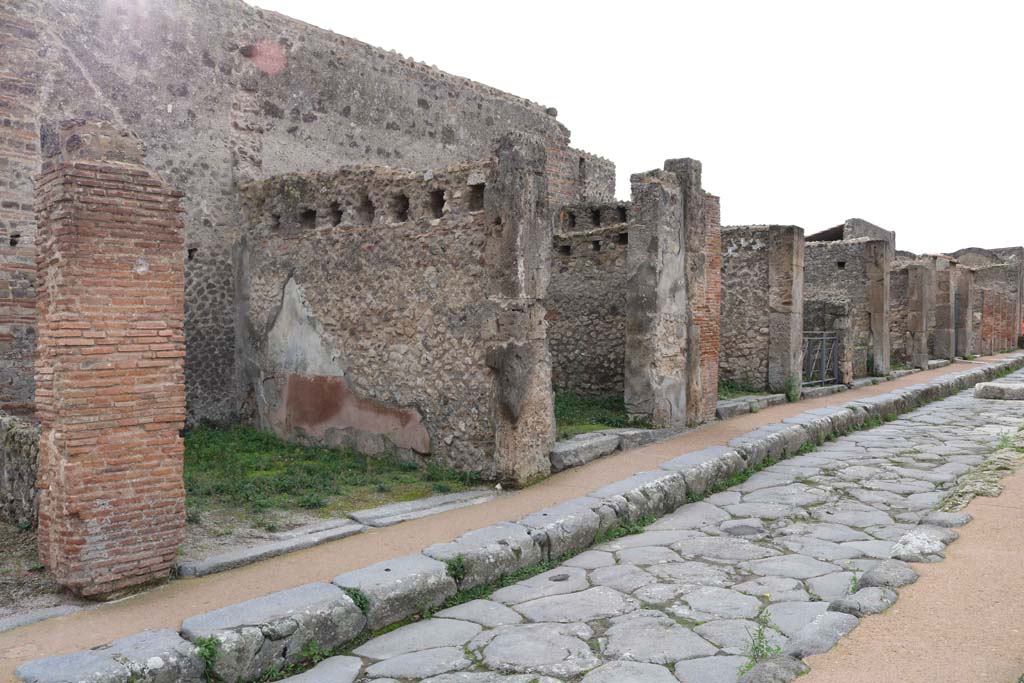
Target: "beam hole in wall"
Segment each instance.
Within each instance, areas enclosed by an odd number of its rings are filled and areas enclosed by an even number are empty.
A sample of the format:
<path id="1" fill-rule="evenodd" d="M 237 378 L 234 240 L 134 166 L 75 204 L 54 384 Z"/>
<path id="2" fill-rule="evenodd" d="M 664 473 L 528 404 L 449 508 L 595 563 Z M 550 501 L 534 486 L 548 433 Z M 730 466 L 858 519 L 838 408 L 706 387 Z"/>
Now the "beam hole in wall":
<path id="1" fill-rule="evenodd" d="M 313 209 L 306 209 L 300 212 L 299 218 L 300 226 L 306 229 L 314 228 L 316 224 L 316 211 Z"/>
<path id="2" fill-rule="evenodd" d="M 625 223 L 627 220 L 627 210 L 625 206 L 619 206 L 616 210 L 618 221 L 620 223 Z"/>
<path id="3" fill-rule="evenodd" d="M 485 184 L 483 183 L 470 185 L 469 204 L 469 211 L 475 211 L 482 210 L 484 207 L 484 200 Z"/>
<path id="4" fill-rule="evenodd" d="M 601 250 L 601 241 L 599 240 L 595 240 L 591 242 L 591 247 L 593 251 L 598 252 Z"/>
<path id="5" fill-rule="evenodd" d="M 601 224 L 601 213 L 599 208 L 592 208 L 591 211 L 591 222 L 593 227 L 599 227 Z"/>
<path id="6" fill-rule="evenodd" d="M 559 245 L 558 250 L 560 255 L 566 256 L 570 256 L 572 252 L 572 247 L 568 243 L 563 245 Z"/>
<path id="7" fill-rule="evenodd" d="M 503 220 L 501 216 L 500 215 L 496 215 L 494 221 L 494 225 L 499 226 L 503 225 Z"/>
<path id="8" fill-rule="evenodd" d="M 343 216 L 343 210 L 339 202 L 335 201 L 330 206 L 332 225 L 337 226 L 341 224 Z"/>
<path id="9" fill-rule="evenodd" d="M 837 264 L 837 268 L 840 270 L 845 270 L 846 268 L 846 262 L 844 261 L 838 261 Z"/>
<path id="10" fill-rule="evenodd" d="M 430 191 L 430 203 L 431 215 L 435 218 L 441 218 L 443 215 L 445 204 L 445 194 L 443 189 Z"/>
<path id="11" fill-rule="evenodd" d="M 376 208 L 374 204 L 367 194 L 363 193 L 356 210 L 358 222 L 362 225 L 371 225 L 374 219 Z"/>
<path id="12" fill-rule="evenodd" d="M 617 243 L 621 245 L 628 245 L 628 232 L 624 232 L 617 235 Z"/>
<path id="13" fill-rule="evenodd" d="M 276 213 L 271 215 L 271 229 L 277 230 L 281 228 L 281 215 Z"/>
<path id="14" fill-rule="evenodd" d="M 9 245 L 13 247 L 18 245 L 20 241 L 21 235 L 18 233 L 14 233 L 10 235 L 9 241 Z"/>
<path id="15" fill-rule="evenodd" d="M 565 215 L 565 224 L 567 228 L 576 228 L 576 214 L 573 212 L 567 212 Z"/>
<path id="16" fill-rule="evenodd" d="M 408 220 L 409 216 L 409 199 L 407 195 L 403 194 L 398 194 L 392 197 L 390 208 L 391 217 L 394 222 L 404 222 Z"/>
<path id="17" fill-rule="evenodd" d="M 199 248 L 195 247 L 191 247 L 187 249 L 187 260 L 190 261 L 194 260 L 196 254 Z"/>

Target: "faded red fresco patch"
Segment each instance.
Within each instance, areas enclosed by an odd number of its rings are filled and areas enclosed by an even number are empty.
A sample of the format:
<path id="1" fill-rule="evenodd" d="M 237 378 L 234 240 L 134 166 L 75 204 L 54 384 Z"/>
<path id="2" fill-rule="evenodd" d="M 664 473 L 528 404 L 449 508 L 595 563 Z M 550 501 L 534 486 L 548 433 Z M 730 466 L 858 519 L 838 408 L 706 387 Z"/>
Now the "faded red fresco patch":
<path id="1" fill-rule="evenodd" d="M 252 48 L 251 60 L 254 66 L 261 71 L 271 76 L 276 75 L 282 71 L 287 64 L 287 58 L 282 47 L 277 43 L 272 41 L 264 40 L 256 43 Z"/>
<path id="2" fill-rule="evenodd" d="M 311 376 L 291 374 L 287 379 L 284 395 L 284 429 L 289 432 L 299 429 L 313 436 L 322 437 L 331 429 L 353 429 L 385 436 L 398 447 L 411 449 L 420 453 L 430 453 L 429 435 L 417 411 L 410 408 L 398 408 L 356 395 L 352 392 L 343 378 L 334 376 Z"/>

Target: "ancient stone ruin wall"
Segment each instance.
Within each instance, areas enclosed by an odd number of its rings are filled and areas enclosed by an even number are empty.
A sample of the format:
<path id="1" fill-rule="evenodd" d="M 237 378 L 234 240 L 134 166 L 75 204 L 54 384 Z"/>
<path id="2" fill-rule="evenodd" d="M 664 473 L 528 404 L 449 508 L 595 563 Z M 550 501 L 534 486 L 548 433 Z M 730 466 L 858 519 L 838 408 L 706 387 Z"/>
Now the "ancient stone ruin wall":
<path id="1" fill-rule="evenodd" d="M 34 527 L 37 522 L 37 496 L 36 479 L 38 467 L 39 439 L 39 430 L 38 425 L 25 418 L 0 414 L 0 520 L 22 527 Z"/>
<path id="2" fill-rule="evenodd" d="M 849 240 L 859 239 L 880 240 L 889 243 L 891 251 L 895 253 L 895 232 L 880 227 L 862 219 L 856 218 L 851 218 L 844 222 L 842 240 Z"/>
<path id="3" fill-rule="evenodd" d="M 933 328 L 928 340 L 928 350 L 931 358 L 951 360 L 955 359 L 956 335 L 955 321 L 956 289 L 957 279 L 955 273 L 958 266 L 947 257 L 933 257 L 935 271 Z"/>
<path id="4" fill-rule="evenodd" d="M 626 320 L 626 257 L 628 246 L 628 205 L 624 203 L 570 206 L 561 210 L 558 218 L 551 259 L 551 279 L 546 300 L 549 344 L 552 360 L 552 380 L 555 389 L 590 396 L 622 395 Z"/>
<path id="5" fill-rule="evenodd" d="M 332 173 L 288 174 L 248 186 L 251 221 L 240 262 L 246 334 L 242 359 L 261 423 L 286 437 L 334 445 L 351 445 L 369 454 L 389 451 L 521 484 L 547 472 L 554 431 L 543 302 L 549 272 L 550 226 L 547 210 L 543 146 L 534 141 L 512 135 L 503 141 L 496 161 L 458 166 L 427 173 L 372 167 L 345 168 Z"/>
<path id="6" fill-rule="evenodd" d="M 792 226 L 762 226 L 727 227 L 722 232 L 722 258 L 721 335 L 719 371 L 723 379 L 759 391 L 785 391 L 787 378 L 792 377 L 798 382 L 803 326 L 803 296 L 804 242 L 802 229 Z"/>
<path id="7" fill-rule="evenodd" d="M 401 56 L 234 0 L 174 0 L 140 3 L 133 0 L 8 0 L 0 5 L 0 215 L 0 376 L 0 406 L 28 410 L 32 404 L 31 352 L 34 345 L 32 176 L 39 167 L 39 119 L 57 120 L 84 115 L 113 121 L 135 133 L 146 144 L 148 164 L 184 194 L 188 254 L 186 282 L 187 375 L 190 419 L 229 420 L 238 417 L 240 393 L 235 371 L 234 270 L 231 257 L 242 209 L 235 184 L 288 172 L 334 169 L 341 165 L 367 163 L 425 169 L 488 156 L 501 134 L 526 130 L 545 140 L 553 191 L 574 201 L 612 192 L 614 168 L 610 162 L 568 148 L 569 133 L 550 109 Z"/>
<path id="8" fill-rule="evenodd" d="M 722 281 L 721 348 L 719 370 L 722 379 L 738 385 L 762 391 L 767 386 L 768 348 L 770 339 L 768 297 L 770 282 L 768 258 L 768 226 L 726 227 L 722 233 Z"/>
<path id="9" fill-rule="evenodd" d="M 935 270 L 927 263 L 916 262 L 903 264 L 890 270 L 889 326 L 892 363 L 901 366 L 927 369 L 930 357 L 928 344 L 935 327 Z"/>
<path id="10" fill-rule="evenodd" d="M 977 331 L 973 324 L 973 313 L 975 296 L 974 275 L 974 270 L 959 264 L 954 271 L 955 286 L 954 305 L 955 327 L 955 354 L 963 358 L 972 352 L 973 341 Z"/>
<path id="11" fill-rule="evenodd" d="M 804 279 L 805 299 L 826 300 L 849 303 L 853 350 L 852 354 L 853 372 L 855 377 L 883 374 L 889 370 L 889 325 L 888 321 L 889 267 L 893 255 L 887 241 L 859 239 L 855 240 L 806 242 Z"/>
<path id="12" fill-rule="evenodd" d="M 105 596 L 127 587 L 167 577 L 184 534 L 183 442 L 179 434 L 185 419 L 184 358 L 184 277 L 185 241 L 179 194 L 143 165 L 140 142 L 108 125 L 72 121 L 43 133 L 46 162 L 36 183 L 38 222 L 38 354 L 36 362 L 36 412 L 40 421 L 38 529 L 39 557 L 59 582 L 75 593 Z"/>
<path id="13" fill-rule="evenodd" d="M 720 197 L 701 191 L 701 199 L 704 205 L 704 219 L 702 223 L 703 241 L 701 248 L 702 258 L 690 261 L 688 278 L 696 276 L 698 280 L 695 286 L 689 289 L 693 314 L 699 334 L 699 343 L 690 346 L 700 355 L 696 362 L 699 366 L 701 375 L 700 387 L 691 387 L 691 395 L 696 394 L 697 400 L 691 401 L 690 422 L 694 424 L 714 419 L 717 410 L 719 359 L 721 344 L 720 332 L 721 320 L 721 218 Z"/>

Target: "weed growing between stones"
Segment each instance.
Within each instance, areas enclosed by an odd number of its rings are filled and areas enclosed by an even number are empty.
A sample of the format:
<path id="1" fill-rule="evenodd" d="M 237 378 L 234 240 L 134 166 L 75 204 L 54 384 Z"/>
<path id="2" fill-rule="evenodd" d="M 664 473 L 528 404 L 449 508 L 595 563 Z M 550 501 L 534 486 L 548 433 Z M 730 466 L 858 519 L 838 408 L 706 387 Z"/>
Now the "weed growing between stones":
<path id="1" fill-rule="evenodd" d="M 798 401 L 801 397 L 801 386 L 798 376 L 790 375 L 785 382 L 785 393 L 788 402 L 792 403 Z"/>
<path id="2" fill-rule="evenodd" d="M 718 398 L 721 400 L 728 400 L 745 396 L 766 393 L 743 384 L 729 380 L 720 380 L 718 386 Z"/>
<path id="3" fill-rule="evenodd" d="M 365 615 L 369 607 L 369 599 L 362 591 L 356 588 L 345 588 L 343 589 L 352 600 L 356 607 L 358 607 Z"/>
<path id="4" fill-rule="evenodd" d="M 746 654 L 748 661 L 741 666 L 738 672 L 741 676 L 749 671 L 759 662 L 777 655 L 781 653 L 781 647 L 771 644 L 767 637 L 767 629 L 773 627 L 770 617 L 766 611 L 762 611 L 756 619 L 757 627 L 753 634 L 748 630 L 748 635 L 751 641 Z"/>
<path id="5" fill-rule="evenodd" d="M 461 584 L 465 578 L 467 571 L 464 558 L 461 554 L 445 561 L 447 574 L 458 584 Z"/>
<path id="6" fill-rule="evenodd" d="M 214 636 L 196 638 L 193 642 L 196 648 L 197 656 L 200 658 L 204 665 L 205 678 L 208 683 L 216 683 L 216 677 L 213 672 L 213 668 L 220 654 L 220 644 L 218 639 Z"/>
<path id="7" fill-rule="evenodd" d="M 258 680 L 259 683 L 268 683 L 296 675 L 310 669 L 329 657 L 334 656 L 335 652 L 330 649 L 323 649 L 315 639 L 306 642 L 297 661 L 283 666 L 275 665 L 266 670 Z"/>

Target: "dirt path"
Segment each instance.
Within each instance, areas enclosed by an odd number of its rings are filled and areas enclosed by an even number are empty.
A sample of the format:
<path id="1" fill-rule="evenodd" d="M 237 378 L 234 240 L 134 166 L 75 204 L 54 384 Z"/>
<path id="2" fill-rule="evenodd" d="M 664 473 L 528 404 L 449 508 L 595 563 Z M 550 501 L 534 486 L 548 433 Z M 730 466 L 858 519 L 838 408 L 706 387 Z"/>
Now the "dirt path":
<path id="1" fill-rule="evenodd" d="M 798 680 L 802 683 L 877 683 L 890 680 L 902 683 L 1016 683 L 1024 671 L 1024 469 L 1004 481 L 1006 488 L 999 498 L 976 498 L 967 508 L 975 520 L 960 530 L 961 538 L 949 546 L 944 562 L 914 565 L 921 575 L 917 582 L 900 590 L 900 598 L 888 612 L 863 619 L 858 627 L 829 652 L 806 659 L 812 672 Z"/>
<path id="2" fill-rule="evenodd" d="M 384 528 L 208 577 L 173 581 L 142 594 L 85 611 L 0 633 L 0 680 L 13 680 L 13 670 L 24 661 L 93 647 L 145 629 L 178 628 L 185 617 L 312 581 L 327 581 L 340 573 L 418 551 L 430 544 L 449 541 L 470 530 L 505 520 L 514 520 L 539 509 L 579 496 L 640 471 L 649 470 L 676 456 L 726 442 L 763 425 L 773 423 L 814 408 L 837 405 L 977 367 L 970 363 L 958 363 L 939 369 L 917 373 L 896 380 L 825 397 L 772 407 L 759 412 L 712 423 L 665 442 L 618 454 L 555 475 L 537 485 L 490 502 Z"/>

